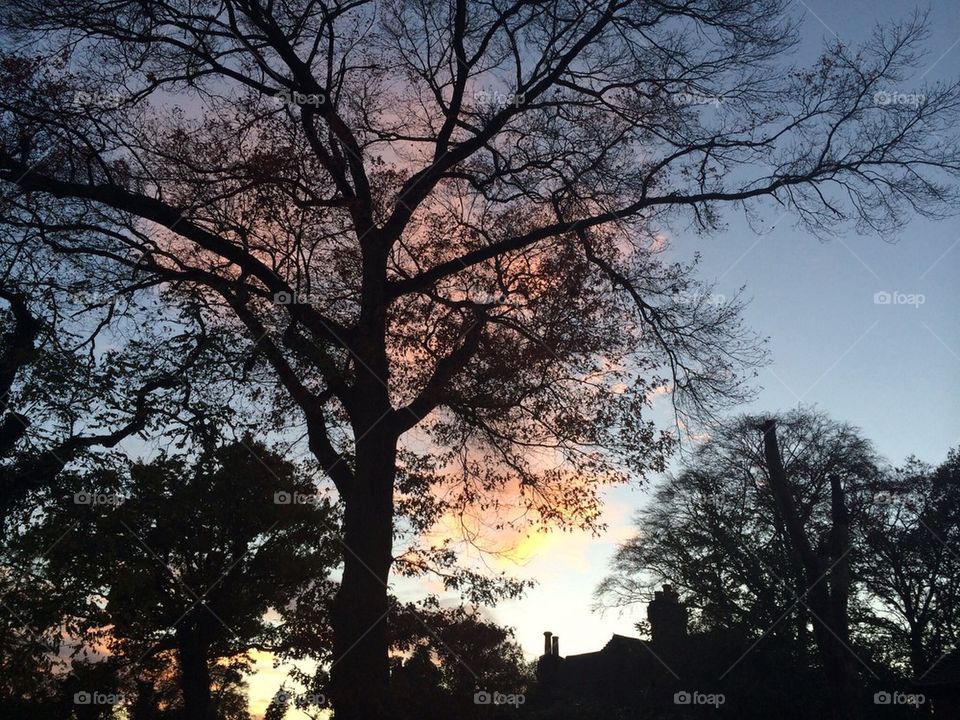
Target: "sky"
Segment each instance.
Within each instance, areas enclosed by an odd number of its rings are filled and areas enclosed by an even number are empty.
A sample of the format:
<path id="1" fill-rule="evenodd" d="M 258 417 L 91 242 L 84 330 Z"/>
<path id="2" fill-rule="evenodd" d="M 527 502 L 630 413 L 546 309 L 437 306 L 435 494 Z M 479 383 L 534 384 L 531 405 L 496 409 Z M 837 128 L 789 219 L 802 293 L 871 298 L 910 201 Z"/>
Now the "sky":
<path id="1" fill-rule="evenodd" d="M 700 252 L 700 279 L 716 282 L 715 292 L 729 297 L 743 285 L 750 301 L 743 318 L 756 333 L 769 338 L 770 361 L 757 378 L 755 399 L 735 412 L 788 410 L 801 404 L 814 406 L 836 419 L 859 427 L 884 458 L 897 464 L 912 454 L 935 464 L 960 442 L 960 219 L 934 222 L 913 218 L 889 240 L 849 233 L 824 241 L 794 227 L 794 217 L 767 215 L 764 232 L 755 232 L 741 217 L 729 216 L 725 229 L 707 237 L 668 231 L 671 258 L 683 261 Z M 530 541 L 526 562 L 512 565 L 518 575 L 537 578 L 538 586 L 519 600 L 503 603 L 492 610 L 493 618 L 516 629 L 518 640 L 531 659 L 541 653 L 543 630 L 559 634 L 561 656 L 600 649 L 613 633 L 636 635 L 633 624 L 646 616 L 644 607 L 625 613 L 592 613 L 593 591 L 605 574 L 618 544 L 632 535 L 631 518 L 650 496 L 645 489 L 622 487 L 608 491 L 604 518 L 609 528 L 602 536 L 559 534 Z M 835 35 L 853 43 L 867 38 L 875 22 L 906 17 L 915 6 L 908 2 L 794 2 L 793 10 L 804 13 L 798 60 L 807 58 Z M 952 1 L 932 4 L 928 56 L 915 80 L 890 90 L 910 94 L 924 83 L 948 79 L 960 69 L 960 5 Z"/>
<path id="2" fill-rule="evenodd" d="M 813 406 L 838 420 L 858 426 L 885 459 L 898 464 L 911 454 L 933 463 L 943 460 L 950 448 L 960 446 L 960 262 L 960 217 L 938 222 L 912 218 L 890 239 L 846 233 L 824 241 L 794 226 L 793 216 L 768 213 L 760 233 L 738 216 L 728 216 L 724 229 L 706 237 L 667 229 L 669 260 L 688 261 L 699 252 L 701 280 L 716 283 L 715 292 L 730 297 L 743 285 L 750 301 L 743 318 L 756 333 L 769 338 L 770 364 L 759 371 L 755 398 L 734 412 L 784 411 L 802 405 Z M 644 487 L 619 487 L 607 491 L 602 536 L 562 532 L 523 540 L 511 560 L 492 560 L 493 566 L 538 583 L 519 600 L 502 603 L 488 611 L 491 618 L 512 627 L 529 660 L 541 654 L 544 630 L 559 635 L 561 656 L 600 649 L 613 633 L 635 635 L 634 623 L 646 616 L 642 606 L 623 612 L 595 613 L 593 594 L 619 544 L 633 535 L 632 516 L 646 501 L 658 478 L 650 478 Z M 851 44 L 867 39 L 875 23 L 907 17 L 915 9 L 914 3 L 810 0 L 791 4 L 803 22 L 796 62 L 810 61 L 824 44 L 836 36 Z M 960 3 L 932 3 L 927 55 L 916 77 L 890 92 L 917 93 L 923 83 L 950 79 L 960 68 Z M 251 684 L 253 710 L 264 704 L 283 676 L 268 671 Z M 402 600 L 415 600 L 434 587 L 399 584 L 392 588 Z M 667 406 L 655 409 L 664 426 L 671 420 Z"/>
<path id="3" fill-rule="evenodd" d="M 743 285 L 750 301 L 743 318 L 756 333 L 769 338 L 770 364 L 759 371 L 754 399 L 734 412 L 784 411 L 802 405 L 813 406 L 838 420 L 858 426 L 885 459 L 898 464 L 911 454 L 933 463 L 943 460 L 950 448 L 960 446 L 960 264 L 960 217 L 936 222 L 912 218 L 890 239 L 846 233 L 824 241 L 794 226 L 793 216 L 768 213 L 760 233 L 740 217 L 729 215 L 722 230 L 706 237 L 667 229 L 669 260 L 688 261 L 700 253 L 699 278 L 716 283 L 715 292 L 730 297 Z M 635 635 L 634 623 L 645 617 L 645 607 L 595 613 L 593 592 L 606 573 L 617 546 L 633 534 L 632 517 L 643 506 L 658 478 L 650 478 L 644 487 L 626 486 L 608 490 L 603 518 L 607 531 L 597 537 L 582 533 L 541 534 L 522 541 L 510 560 L 492 560 L 493 568 L 536 580 L 536 587 L 517 600 L 502 603 L 487 612 L 491 618 L 516 630 L 516 638 L 530 660 L 541 654 L 544 630 L 559 635 L 561 656 L 600 649 L 613 633 Z M 875 23 L 907 17 L 917 7 L 911 2 L 812 0 L 792 3 L 792 10 L 803 18 L 796 62 L 810 61 L 824 44 L 837 36 L 851 44 L 867 39 Z M 910 94 L 926 82 L 950 79 L 960 68 L 960 3 L 941 1 L 928 6 L 931 14 L 926 58 L 915 78 L 890 91 Z M 263 660 L 251 688 L 251 710 L 261 710 L 284 676 Z M 398 584 L 393 589 L 402 600 L 415 600 L 434 587 Z M 664 426 L 671 420 L 667 406 L 655 409 Z"/>
<path id="4" fill-rule="evenodd" d="M 815 406 L 837 419 L 858 426 L 886 459 L 897 464 L 912 454 L 933 463 L 943 460 L 949 448 L 960 446 L 960 272 L 960 217 L 938 222 L 910 219 L 889 243 L 875 236 L 846 234 L 824 241 L 794 227 L 794 218 L 774 213 L 766 216 L 761 234 L 732 214 L 721 231 L 705 237 L 666 227 L 669 260 L 685 262 L 700 254 L 699 278 L 716 283 L 715 292 L 730 297 L 743 285 L 750 302 L 744 313 L 745 324 L 769 340 L 771 363 L 759 372 L 755 398 L 736 411 L 784 411 L 801 404 Z M 561 655 L 599 650 L 613 633 L 636 635 L 633 624 L 646 615 L 643 607 L 622 614 L 593 612 L 593 592 L 605 574 L 618 545 L 632 535 L 632 515 L 647 502 L 655 477 L 644 487 L 618 487 L 607 492 L 603 519 L 608 529 L 597 537 L 575 532 L 538 535 L 522 542 L 511 560 L 492 560 L 495 567 L 538 582 L 525 596 L 488 610 L 492 619 L 516 629 L 516 637 L 530 660 L 541 652 L 543 630 L 559 635 Z M 866 39 L 875 23 L 908 16 L 916 6 L 911 2 L 851 0 L 794 0 L 790 9 L 804 21 L 797 62 L 810 61 L 825 41 L 839 37 L 852 44 Z M 932 3 L 927 58 L 917 76 L 890 91 L 908 94 L 919 91 L 922 83 L 949 79 L 960 70 L 960 2 L 944 0 Z M 286 673 L 272 668 L 268 657 L 259 656 L 256 675 L 250 679 L 251 709 L 260 714 Z M 431 586 L 399 583 L 394 589 L 403 600 L 419 599 Z M 671 420 L 668 408 L 660 406 L 656 414 L 664 426 Z"/>

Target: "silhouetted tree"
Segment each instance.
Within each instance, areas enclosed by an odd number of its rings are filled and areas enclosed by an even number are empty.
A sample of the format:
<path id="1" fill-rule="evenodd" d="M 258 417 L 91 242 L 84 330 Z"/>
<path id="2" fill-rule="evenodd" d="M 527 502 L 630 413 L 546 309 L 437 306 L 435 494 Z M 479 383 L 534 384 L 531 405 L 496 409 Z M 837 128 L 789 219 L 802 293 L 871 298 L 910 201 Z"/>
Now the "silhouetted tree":
<path id="1" fill-rule="evenodd" d="M 60 472 L 85 461 L 93 454 L 111 448 L 136 435 L 157 428 L 163 420 L 170 427 L 180 413 L 183 421 L 190 417 L 183 407 L 191 401 L 196 411 L 197 386 L 204 384 L 204 372 L 209 373 L 215 342 L 199 327 L 189 334 L 172 334 L 150 328 L 136 334 L 122 331 L 122 340 L 105 329 L 109 316 L 134 300 L 118 298 L 91 306 L 77 300 L 90 297 L 75 289 L 74 293 L 53 291 L 42 282 L 35 266 L 26 267 L 21 258 L 8 262 L 0 258 L 0 328 L 3 341 L 0 351 L 0 515 L 9 512 L 15 504 L 27 502 L 31 492 L 52 484 Z M 34 264 L 50 256 L 40 251 L 29 260 Z M 69 283 L 65 270 L 58 282 Z"/>
<path id="2" fill-rule="evenodd" d="M 652 588 L 669 581 L 685 592 L 695 626 L 707 630 L 764 629 L 773 625 L 796 597 L 803 595 L 806 585 L 786 537 L 786 532 L 771 491 L 768 472 L 759 455 L 754 418 L 745 415 L 712 427 L 709 438 L 685 459 L 680 470 L 656 487 L 652 500 L 637 516 L 638 535 L 618 549 L 611 574 L 596 591 L 599 606 L 620 606 L 648 601 Z M 859 506 L 870 503 L 881 462 L 865 439 L 855 430 L 814 411 L 802 410 L 779 416 L 782 444 L 788 450 L 784 463 L 794 482 L 798 507 L 804 521 L 817 537 L 826 537 L 829 520 L 829 473 L 845 479 L 856 489 Z M 799 649 L 809 644 L 808 619 L 800 612 L 793 621 L 778 623 L 772 632 L 786 635 Z"/>
<path id="3" fill-rule="evenodd" d="M 665 367 L 681 412 L 694 412 L 743 396 L 742 371 L 755 361 L 754 344 L 738 327 L 738 304 L 713 305 L 684 268 L 660 263 L 654 232 L 684 216 L 702 230 L 719 225 L 722 205 L 755 207 L 764 197 L 788 206 L 813 230 L 834 229 L 849 219 L 870 230 L 895 228 L 906 210 L 938 215 L 956 196 L 949 177 L 960 169 L 954 134 L 957 85 L 923 88 L 915 105 L 873 101 L 910 67 L 923 32 L 921 19 L 879 31 L 860 52 L 835 42 L 808 71 L 782 66 L 794 34 L 779 0 L 516 2 L 220 2 L 59 0 L 14 0 L 3 5 L 0 26 L 17 47 L 32 45 L 38 55 L 0 57 L 0 182 L 10 195 L 3 217 L 13 246 L 35 241 L 63 256 L 96 258 L 123 289 L 142 282 L 203 300 L 216 318 L 246 330 L 257 361 L 285 391 L 285 409 L 299 412 L 311 449 L 336 486 L 344 503 L 344 569 L 333 619 L 336 645 L 332 692 L 339 720 L 387 718 L 388 687 L 387 593 L 397 512 L 415 528 L 475 503 L 488 508 L 508 484 L 539 521 L 589 525 L 597 521 L 597 487 L 660 469 L 668 446 L 642 412 Z M 445 548 L 425 547 L 410 568 L 449 567 L 457 558 Z M 400 441 L 416 426 L 422 431 L 416 443 Z"/>
<path id="4" fill-rule="evenodd" d="M 826 467 L 823 477 L 829 484 L 829 525 L 825 532 L 818 534 L 801 512 L 796 499 L 799 491 L 794 484 L 793 475 L 785 469 L 777 436 L 777 420 L 767 418 L 759 425 L 763 438 L 763 451 L 770 488 L 785 529 L 785 537 L 802 570 L 806 586 L 806 608 L 809 614 L 826 681 L 830 692 L 832 715 L 839 720 L 853 720 L 862 716 L 861 703 L 862 690 L 859 683 L 857 659 L 850 642 L 849 600 L 851 583 L 850 554 L 852 550 L 849 507 L 847 493 L 851 483 Z"/>
<path id="5" fill-rule="evenodd" d="M 195 458 L 166 454 L 150 462 L 60 477 L 61 489 L 70 493 L 66 498 L 50 493 L 9 550 L 10 572 L 28 576 L 63 613 L 59 620 L 80 647 L 103 646 L 134 686 L 138 678 L 155 685 L 156 678 L 176 676 L 180 698 L 177 704 L 186 720 L 225 720 L 245 714 L 245 700 L 233 690 L 242 679 L 250 648 L 279 652 L 289 641 L 285 622 L 299 613 L 298 602 L 320 589 L 330 595 L 333 586 L 325 577 L 338 562 L 336 513 L 304 471 L 249 438 L 201 451 Z M 161 660 L 175 656 L 175 672 Z"/>
<path id="6" fill-rule="evenodd" d="M 866 633 L 876 637 L 889 663 L 906 669 L 919 679 L 946 653 L 960 645 L 960 559 L 954 549 L 960 541 L 960 452 L 952 450 L 945 461 L 935 467 L 914 457 L 885 477 L 864 520 L 864 551 L 857 571 L 870 598 L 872 612 L 863 613 L 859 619 L 867 625 Z"/>
<path id="7" fill-rule="evenodd" d="M 490 707 L 475 701 L 476 693 L 523 696 L 532 677 L 511 630 L 484 619 L 476 612 L 463 607 L 450 608 L 405 605 L 397 607 L 388 624 L 391 632 L 391 646 L 394 652 L 391 673 L 391 687 L 398 720 L 403 720 L 435 715 L 462 718 L 493 717 L 492 712 L 505 712 L 507 717 L 515 715 L 519 706 Z"/>
<path id="8" fill-rule="evenodd" d="M 821 666 L 815 655 L 817 628 L 826 612 L 810 601 L 811 586 L 825 581 L 837 559 L 834 523 L 836 484 L 845 488 L 844 506 L 860 519 L 871 504 L 883 472 L 880 459 L 858 431 L 811 410 L 800 410 L 778 416 L 784 472 L 790 479 L 791 508 L 785 513 L 774 492 L 775 485 L 758 441 L 756 417 L 741 416 L 712 428 L 709 438 L 684 460 L 681 470 L 658 486 L 652 501 L 637 517 L 638 535 L 618 549 L 612 573 L 597 590 L 599 605 L 628 605 L 648 600 L 651 587 L 669 581 L 682 590 L 697 629 L 728 638 L 740 638 L 746 652 L 762 658 L 760 670 L 778 667 L 780 674 L 797 679 L 811 666 Z M 787 513 L 801 526 L 810 552 L 823 567 L 819 574 L 809 578 L 793 544 Z M 845 548 L 839 552 L 859 560 L 869 552 L 861 542 L 857 548 Z M 818 690 L 802 685 L 815 698 Z"/>

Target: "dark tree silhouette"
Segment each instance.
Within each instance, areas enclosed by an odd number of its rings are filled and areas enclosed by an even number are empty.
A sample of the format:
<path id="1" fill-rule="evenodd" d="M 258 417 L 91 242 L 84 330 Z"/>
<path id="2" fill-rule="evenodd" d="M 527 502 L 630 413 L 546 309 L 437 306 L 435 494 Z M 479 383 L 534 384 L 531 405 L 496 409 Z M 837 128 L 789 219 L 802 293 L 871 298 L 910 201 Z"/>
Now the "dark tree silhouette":
<path id="1" fill-rule="evenodd" d="M 618 549 L 610 575 L 597 590 L 598 607 L 615 607 L 648 601 L 653 588 L 670 581 L 687 594 L 695 627 L 707 630 L 769 629 L 797 596 L 805 593 L 806 583 L 789 543 L 759 450 L 756 433 L 757 418 L 742 416 L 711 428 L 709 438 L 684 460 L 681 470 L 656 487 L 652 503 L 637 515 L 638 535 Z M 856 430 L 809 409 L 778 416 L 786 470 L 793 479 L 797 506 L 804 523 L 817 538 L 826 537 L 829 524 L 829 473 L 846 480 L 860 509 L 871 504 L 880 461 L 869 444 Z M 774 630 L 802 648 L 809 644 L 808 618 L 799 612 L 794 622 L 777 623 Z"/>
<path id="2" fill-rule="evenodd" d="M 785 672 L 796 675 L 798 670 L 815 665 L 823 669 L 825 686 L 837 678 L 836 657 L 818 651 L 823 634 L 837 633 L 844 656 L 856 664 L 855 650 L 847 629 L 848 586 L 871 551 L 863 537 L 863 519 L 885 474 L 880 458 L 857 430 L 811 410 L 799 410 L 777 417 L 782 454 L 779 466 L 769 467 L 764 447 L 757 437 L 758 418 L 749 416 L 738 417 L 711 429 L 710 437 L 685 460 L 681 470 L 658 487 L 652 504 L 638 515 L 638 536 L 618 549 L 612 573 L 598 588 L 599 605 L 623 605 L 648 600 L 650 588 L 666 580 L 684 590 L 697 630 L 743 637 L 784 654 Z M 842 713 L 861 700 L 859 690 L 835 688 L 836 693 L 848 693 L 845 706 L 832 694 L 831 705 Z M 837 517 L 848 517 L 846 541 L 839 546 Z M 856 606 L 860 617 L 870 613 L 870 602 L 867 597 Z M 843 490 L 844 516 L 838 510 L 837 486 Z M 794 548 L 799 532 L 805 557 Z M 822 584 L 831 589 L 826 598 L 817 595 Z M 848 557 L 853 567 L 842 567 Z M 811 576 L 810 563 L 818 570 Z"/>
<path id="3" fill-rule="evenodd" d="M 923 32 L 921 19 L 879 31 L 860 52 L 835 43 L 810 70 L 783 67 L 794 34 L 779 0 L 468 2 L 316 2 L 81 0 L 14 0 L 3 5 L 0 26 L 17 48 L 32 44 L 34 55 L 0 57 L 0 183 L 10 194 L 3 216 L 13 244 L 36 240 L 58 254 L 94 258 L 113 269 L 121 289 L 144 281 L 202 300 L 219 320 L 245 328 L 260 368 L 267 366 L 306 427 L 311 448 L 344 500 L 344 569 L 333 621 L 336 639 L 332 692 L 339 720 L 388 718 L 387 589 L 397 513 L 418 525 L 474 503 L 490 507 L 498 490 L 513 482 L 538 520 L 590 525 L 597 518 L 597 486 L 660 469 L 669 442 L 657 435 L 642 413 L 662 369 L 672 383 L 680 412 L 695 413 L 743 396 L 742 371 L 755 360 L 754 346 L 738 326 L 737 304 L 711 305 L 684 268 L 660 264 L 652 235 L 686 217 L 700 230 L 719 225 L 723 205 L 755 210 L 764 198 L 787 206 L 810 228 L 825 231 L 852 219 L 861 228 L 889 230 L 910 210 L 936 215 L 951 205 L 960 166 L 954 135 L 958 87 L 926 87 L 916 105 L 875 103 L 874 96 L 905 77 Z M 447 548 L 423 548 L 413 568 L 452 563 Z M 428 442 L 401 442 L 417 426 Z"/>
<path id="4" fill-rule="evenodd" d="M 849 620 L 851 545 L 850 518 L 847 496 L 848 481 L 828 469 L 824 476 L 830 487 L 830 523 L 825 535 L 818 538 L 804 520 L 796 501 L 797 492 L 791 475 L 785 469 L 778 441 L 776 419 L 767 419 L 760 424 L 763 440 L 763 452 L 772 494 L 784 526 L 788 543 L 802 568 L 806 585 L 806 606 L 811 618 L 813 631 L 831 698 L 832 715 L 839 720 L 854 720 L 862 716 L 858 665 L 858 659 L 851 648 Z"/>
<path id="5" fill-rule="evenodd" d="M 171 337 L 145 331 L 134 342 L 128 335 L 114 344 L 114 350 L 100 351 L 96 338 L 106 334 L 102 315 L 108 317 L 119 298 L 99 306 L 99 314 L 79 300 L 54 291 L 26 263 L 0 260 L 0 324 L 4 344 L 0 348 L 0 514 L 6 514 L 33 491 L 50 485 L 61 471 L 138 434 L 156 428 L 161 417 L 170 426 L 195 392 L 194 381 L 203 382 L 204 367 L 209 374 L 214 344 L 199 327 L 199 332 Z M 42 253 L 31 258 L 32 264 L 50 256 Z M 76 322 L 75 313 L 85 315 L 85 322 Z M 59 282 L 68 283 L 63 267 Z"/>
<path id="6" fill-rule="evenodd" d="M 523 696 L 532 677 L 511 629 L 502 627 L 463 607 L 452 608 L 404 606 L 398 606 L 389 621 L 392 651 L 391 688 L 398 720 L 411 719 L 432 715 L 470 719 L 490 716 L 492 708 L 474 701 L 477 693 Z M 519 704 L 496 709 L 504 711 L 507 717 L 516 714 Z"/>
<path id="7" fill-rule="evenodd" d="M 879 612 L 866 613 L 862 618 L 885 651 L 888 662 L 909 671 L 914 678 L 922 678 L 948 652 L 960 646 L 960 559 L 953 549 L 960 540 L 960 453 L 954 448 L 943 463 L 935 467 L 914 458 L 885 476 L 864 519 L 864 548 L 857 572 L 872 600 L 882 608 Z"/>
<path id="8" fill-rule="evenodd" d="M 162 677 L 176 676 L 183 719 L 220 720 L 237 715 L 226 707 L 237 702 L 232 686 L 239 682 L 251 648 L 279 653 L 291 640 L 286 623 L 297 618 L 299 602 L 318 593 L 332 595 L 333 584 L 325 577 L 338 562 L 337 518 L 329 502 L 317 496 L 311 479 L 264 446 L 249 439 L 208 450 L 195 459 L 170 456 L 120 469 L 61 476 L 61 483 L 72 479 L 67 499 L 52 493 L 34 511 L 34 522 L 20 528 L 15 544 L 4 553 L 9 570 L 33 586 L 45 588 L 49 603 L 62 609 L 55 621 L 75 636 L 69 641 L 83 649 L 103 644 L 129 685 L 149 692 Z M 271 622 L 264 617 L 269 610 L 278 620 Z"/>

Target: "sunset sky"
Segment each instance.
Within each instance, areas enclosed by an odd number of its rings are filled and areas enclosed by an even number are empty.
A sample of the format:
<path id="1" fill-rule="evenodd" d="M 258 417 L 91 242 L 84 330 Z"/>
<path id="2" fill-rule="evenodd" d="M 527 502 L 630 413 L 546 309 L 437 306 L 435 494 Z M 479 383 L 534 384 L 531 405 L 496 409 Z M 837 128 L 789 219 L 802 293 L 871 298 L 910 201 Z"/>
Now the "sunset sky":
<path id="1" fill-rule="evenodd" d="M 898 463 L 911 453 L 931 462 L 941 462 L 949 448 L 960 445 L 960 325 L 955 321 L 960 298 L 960 220 L 935 222 L 913 219 L 891 241 L 848 233 L 824 242 L 794 227 L 794 218 L 770 207 L 759 226 L 752 228 L 740 217 L 728 216 L 726 230 L 704 238 L 682 227 L 664 229 L 671 259 L 689 261 L 701 255 L 700 278 L 716 282 L 716 292 L 730 297 L 743 285 L 751 301 L 744 318 L 755 331 L 770 338 L 771 364 L 759 372 L 756 399 L 738 411 L 787 410 L 800 404 L 816 406 L 836 419 L 858 426 L 887 460 Z M 646 487 L 620 487 L 608 492 L 604 517 L 609 529 L 600 537 L 577 534 L 538 535 L 522 541 L 513 553 L 516 561 L 491 560 L 492 567 L 537 580 L 537 587 L 520 600 L 506 602 L 489 611 L 493 619 L 516 629 L 518 639 L 531 660 L 540 653 L 544 629 L 559 634 L 561 655 L 598 650 L 613 633 L 634 634 L 633 623 L 645 615 L 642 607 L 632 614 L 592 613 L 593 594 L 619 542 L 631 535 L 631 515 L 647 501 L 650 478 Z M 800 63 L 809 62 L 823 42 L 837 35 L 853 44 L 865 40 L 875 22 L 903 17 L 913 9 L 911 3 L 859 1 L 842 3 L 813 0 L 793 6 L 803 17 L 803 41 L 795 59 Z M 933 3 L 925 71 L 890 92 L 917 93 L 921 84 L 948 77 L 960 66 L 960 11 L 954 2 Z M 251 680 L 251 708 L 260 713 L 284 675 L 263 661 L 261 674 Z M 398 583 L 392 588 L 403 600 L 413 600 L 437 589 L 424 582 Z M 665 427 L 672 421 L 667 401 L 662 401 L 655 414 Z M 891 303 L 875 303 L 876 293 L 889 293 Z"/>
<path id="2" fill-rule="evenodd" d="M 306 0 L 292 3 L 15 0 L 0 5 L 0 614 L 0 716 L 322 720 L 475 720 L 513 713 L 518 718 L 687 717 L 699 708 L 732 720 L 889 717 L 954 717 L 960 686 L 960 354 L 960 0 L 704 0 L 666 4 L 644 0 Z"/>
<path id="3" fill-rule="evenodd" d="M 716 292 L 728 296 L 744 285 L 751 301 L 744 318 L 757 332 L 770 338 L 771 364 L 759 372 L 756 399 L 740 411 L 786 410 L 799 404 L 814 405 L 834 418 L 860 427 L 884 457 L 897 464 L 912 453 L 929 462 L 941 462 L 950 447 L 960 446 L 960 273 L 960 220 L 933 222 L 913 218 L 892 241 L 849 233 L 824 242 L 793 227 L 794 219 L 771 208 L 759 234 L 740 217 L 729 216 L 726 230 L 706 238 L 677 229 L 669 233 L 672 257 L 682 261 L 701 253 L 700 278 L 717 283 Z M 646 615 L 643 607 L 634 616 L 591 613 L 592 595 L 619 541 L 631 534 L 631 516 L 649 497 L 643 489 L 619 488 L 609 491 L 605 518 L 610 528 L 602 538 L 558 534 L 535 540 L 531 560 L 516 571 L 538 579 L 538 587 L 521 600 L 502 604 L 492 612 L 498 621 L 515 627 L 523 647 L 533 657 L 541 652 L 543 630 L 559 634 L 561 655 L 598 650 L 613 633 L 634 634 L 633 623 Z M 894 2 L 823 2 L 795 3 L 804 13 L 801 61 L 836 32 L 844 41 L 860 42 L 873 28 L 862 18 L 895 19 L 911 11 L 911 4 Z M 954 2 L 933 3 L 926 72 L 891 92 L 913 93 L 921 83 L 949 77 L 960 65 L 960 10 Z M 922 304 L 874 304 L 877 292 L 900 293 L 896 299 L 909 301 L 902 296 L 922 295 Z M 666 406 L 658 413 L 669 423 Z"/>

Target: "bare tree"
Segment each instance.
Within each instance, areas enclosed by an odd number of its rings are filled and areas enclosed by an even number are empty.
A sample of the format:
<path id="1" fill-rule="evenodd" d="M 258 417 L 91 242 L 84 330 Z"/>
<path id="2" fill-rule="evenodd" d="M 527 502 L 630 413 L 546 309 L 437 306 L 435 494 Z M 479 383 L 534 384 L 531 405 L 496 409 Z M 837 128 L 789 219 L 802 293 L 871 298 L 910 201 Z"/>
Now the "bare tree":
<path id="1" fill-rule="evenodd" d="M 686 594 L 686 604 L 693 612 L 693 620 L 702 630 L 738 630 L 753 633 L 768 633 L 804 656 L 811 641 L 807 624 L 814 620 L 797 600 L 805 597 L 808 585 L 772 491 L 772 484 L 756 436 L 757 417 L 745 414 L 711 427 L 710 437 L 685 459 L 680 471 L 657 484 L 651 503 L 637 514 L 637 535 L 619 548 L 609 574 L 596 592 L 598 608 L 619 607 L 649 601 L 652 589 L 667 581 Z M 830 530 L 831 476 L 841 479 L 854 515 L 871 502 L 873 484 L 880 473 L 881 461 L 858 430 L 806 408 L 777 415 L 779 443 L 783 446 L 783 461 L 800 521 L 818 554 L 827 554 L 826 540 Z M 797 604 L 794 622 L 786 620 L 783 610 Z"/>
<path id="2" fill-rule="evenodd" d="M 785 470 L 778 443 L 775 419 L 762 422 L 763 450 L 771 491 L 782 519 L 790 546 L 803 570 L 806 586 L 806 605 L 813 618 L 813 632 L 832 699 L 832 711 L 836 720 L 854 720 L 862 715 L 860 710 L 857 659 L 850 647 L 849 616 L 851 547 L 850 518 L 844 483 L 836 472 L 826 475 L 830 486 L 830 525 L 825 542 L 817 546 L 797 506 L 796 488 Z"/>
<path id="3" fill-rule="evenodd" d="M 857 53 L 837 43 L 809 71 L 786 67 L 782 57 L 795 36 L 780 0 L 606 1 L 209 1 L 9 0 L 0 17 L 11 47 L 33 46 L 31 57 L 6 53 L 0 83 L 0 185 L 10 193 L 3 220 L 12 228 L 38 235 L 55 252 L 96 258 L 121 273 L 203 301 L 213 317 L 247 330 L 257 367 L 267 366 L 306 426 L 310 449 L 326 469 L 344 503 L 344 570 L 334 616 L 335 640 L 331 693 L 339 719 L 385 717 L 388 680 L 386 617 L 396 517 L 420 530 L 441 514 L 496 507 L 499 490 L 510 484 L 538 521 L 591 525 L 597 521 L 597 487 L 661 468 L 671 438 L 659 435 L 643 414 L 651 393 L 669 380 L 681 413 L 696 414 L 744 396 L 744 370 L 757 361 L 756 345 L 738 324 L 738 301 L 716 306 L 685 268 L 660 261 L 656 232 L 687 217 L 698 230 L 716 227 L 724 204 L 754 210 L 764 198 L 792 209 L 806 226 L 823 231 L 850 219 L 861 227 L 889 231 L 911 210 L 937 216 L 955 199 L 951 179 L 960 169 L 954 135 L 958 86 L 925 88 L 917 104 L 876 103 L 874 94 L 894 88 L 916 59 L 922 20 L 878 31 L 870 45 Z M 446 547 L 420 547 L 404 553 L 402 570 L 451 565 L 456 556 Z"/>

